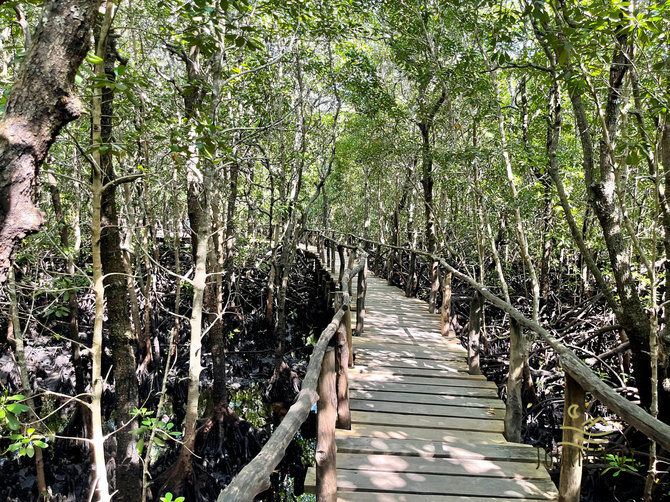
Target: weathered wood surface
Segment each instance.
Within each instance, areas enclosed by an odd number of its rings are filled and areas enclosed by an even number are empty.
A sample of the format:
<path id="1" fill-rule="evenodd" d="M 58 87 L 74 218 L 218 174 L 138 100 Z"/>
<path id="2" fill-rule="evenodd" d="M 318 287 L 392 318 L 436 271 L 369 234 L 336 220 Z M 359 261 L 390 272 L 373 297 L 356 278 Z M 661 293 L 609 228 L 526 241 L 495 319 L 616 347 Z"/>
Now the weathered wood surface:
<path id="1" fill-rule="evenodd" d="M 442 336 L 440 314 L 429 314 L 427 303 L 407 297 L 375 276 L 367 280 L 365 333 L 353 339 L 355 365 L 349 371 L 351 431 L 336 431 L 338 500 L 355 502 L 481 501 L 494 499 L 498 501 L 557 500 L 557 492 L 544 467 L 538 468 L 538 450 L 529 446 L 507 442 L 503 436 L 505 408 L 497 395 L 497 387 L 482 376 L 468 374 L 467 352 L 455 338 Z M 306 490 L 314 493 L 314 473 L 312 468 L 305 483 Z"/>

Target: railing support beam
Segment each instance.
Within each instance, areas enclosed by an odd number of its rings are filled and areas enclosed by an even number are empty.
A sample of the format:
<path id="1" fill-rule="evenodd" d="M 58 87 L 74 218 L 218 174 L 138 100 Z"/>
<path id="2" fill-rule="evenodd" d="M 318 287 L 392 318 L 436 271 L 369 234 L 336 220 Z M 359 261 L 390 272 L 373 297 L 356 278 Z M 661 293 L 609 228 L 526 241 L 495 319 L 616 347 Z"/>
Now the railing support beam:
<path id="1" fill-rule="evenodd" d="M 336 460 L 335 425 L 337 416 L 337 403 L 335 371 L 335 350 L 329 346 L 324 356 L 321 371 L 318 382 L 317 425 L 318 431 L 316 453 L 316 485 L 318 502 L 337 502 Z"/>
<path id="2" fill-rule="evenodd" d="M 367 279 L 368 271 L 367 260 L 365 260 L 363 268 L 358 272 L 357 287 L 356 319 L 356 332 L 358 336 L 363 335 L 365 318 L 365 300 L 367 289 Z"/>
<path id="3" fill-rule="evenodd" d="M 521 442 L 521 428 L 523 415 L 522 396 L 525 345 L 523 337 L 523 332 L 522 328 L 516 320 L 510 319 L 510 357 L 507 384 L 507 394 L 506 411 L 504 423 L 505 438 L 509 441 L 514 442 Z"/>
<path id="4" fill-rule="evenodd" d="M 470 374 L 481 374 L 480 363 L 480 335 L 483 301 L 481 293 L 474 291 L 470 306 L 468 337 L 468 361 Z"/>
<path id="5" fill-rule="evenodd" d="M 582 476 L 582 449 L 584 433 L 585 409 L 585 390 L 566 371 L 565 376 L 565 397 L 561 462 L 559 489 L 559 502 L 579 502 Z"/>
<path id="6" fill-rule="evenodd" d="M 452 277 L 453 275 L 451 271 L 446 271 L 443 279 L 442 290 L 441 324 L 441 336 L 449 336 L 450 332 L 451 318 L 451 307 L 452 285 Z"/>
<path id="7" fill-rule="evenodd" d="M 351 426 L 348 381 L 348 374 L 349 360 L 354 358 L 351 348 L 351 341 L 350 330 L 347 329 L 347 318 L 350 310 L 345 306 L 345 313 L 338 327 L 336 334 L 336 364 L 337 376 L 336 380 L 337 398 L 337 417 L 336 428 L 350 430 Z"/>

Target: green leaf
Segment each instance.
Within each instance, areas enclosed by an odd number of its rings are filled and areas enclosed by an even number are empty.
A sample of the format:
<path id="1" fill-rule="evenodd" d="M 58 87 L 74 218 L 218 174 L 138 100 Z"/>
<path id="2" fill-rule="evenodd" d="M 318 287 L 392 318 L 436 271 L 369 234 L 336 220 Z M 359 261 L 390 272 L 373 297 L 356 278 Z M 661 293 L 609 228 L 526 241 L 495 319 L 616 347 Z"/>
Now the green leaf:
<path id="1" fill-rule="evenodd" d="M 13 404 L 8 404 L 6 407 L 8 411 L 16 415 L 27 411 L 31 408 L 23 404 L 19 403 L 11 403 Z"/>
<path id="2" fill-rule="evenodd" d="M 12 430 L 17 430 L 21 427 L 19 422 L 13 414 L 8 411 L 6 414 L 6 419 L 8 423 L 9 428 Z"/>
<path id="3" fill-rule="evenodd" d="M 140 439 L 137 444 L 137 450 L 140 456 L 142 454 L 144 446 L 144 438 L 140 438 Z"/>
<path id="4" fill-rule="evenodd" d="M 85 60 L 90 63 L 93 64 L 100 64 L 104 62 L 104 60 L 91 53 L 90 53 L 86 56 Z"/>
<path id="5" fill-rule="evenodd" d="M 34 449 L 33 445 L 29 444 L 26 448 L 26 452 L 29 458 L 32 458 L 34 455 Z"/>
<path id="6" fill-rule="evenodd" d="M 34 446 L 36 446 L 43 449 L 47 448 L 48 445 L 44 442 L 39 440 L 33 440 L 32 442 Z"/>
<path id="7" fill-rule="evenodd" d="M 155 444 L 162 447 L 163 446 L 165 446 L 165 444 L 163 440 L 156 436 L 154 439 Z"/>

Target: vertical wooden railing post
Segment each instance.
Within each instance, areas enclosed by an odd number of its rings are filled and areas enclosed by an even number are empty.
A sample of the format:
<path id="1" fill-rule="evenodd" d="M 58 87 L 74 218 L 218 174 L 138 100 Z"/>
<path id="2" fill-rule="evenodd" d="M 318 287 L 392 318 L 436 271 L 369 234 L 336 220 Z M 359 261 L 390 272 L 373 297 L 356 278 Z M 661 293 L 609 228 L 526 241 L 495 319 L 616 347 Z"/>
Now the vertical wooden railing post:
<path id="1" fill-rule="evenodd" d="M 323 359 L 321 371 L 318 382 L 317 423 L 316 470 L 316 489 L 318 502 L 336 502 L 337 498 L 336 459 L 335 426 L 337 415 L 335 365 L 335 352 L 333 347 L 328 347 Z"/>
<path id="2" fill-rule="evenodd" d="M 522 328 L 516 320 L 512 318 L 510 321 L 510 355 L 508 376 L 507 383 L 507 394 L 506 411 L 504 423 L 504 434 L 507 440 L 511 442 L 521 442 L 521 428 L 523 416 L 522 394 L 524 361 L 524 344 Z"/>
<path id="3" fill-rule="evenodd" d="M 386 271 L 386 282 L 389 286 L 393 286 L 393 253 L 396 251 L 392 248 L 389 248 L 389 252 L 388 257 L 386 261 L 387 270 Z"/>
<path id="4" fill-rule="evenodd" d="M 563 430 L 562 450 L 559 489 L 559 502 L 579 502 L 582 476 L 582 448 L 584 435 L 585 407 L 585 391 L 566 371 L 565 376 L 565 396 Z"/>
<path id="5" fill-rule="evenodd" d="M 344 275 L 345 265 L 344 249 L 342 245 L 338 245 L 337 250 L 339 258 L 339 267 L 338 284 L 338 288 L 342 283 L 342 279 Z M 334 268 L 333 271 L 335 272 Z"/>
<path id="6" fill-rule="evenodd" d="M 333 240 L 329 241 L 330 245 L 330 262 L 329 267 L 330 265 L 330 269 L 334 274 L 335 270 L 335 250 L 336 246 Z"/>
<path id="7" fill-rule="evenodd" d="M 410 255 L 409 261 L 408 278 L 405 291 L 405 296 L 409 298 L 414 296 L 414 285 L 416 281 L 416 255 L 413 251 L 409 251 Z"/>
<path id="8" fill-rule="evenodd" d="M 469 318 L 468 343 L 468 352 L 469 374 L 481 374 L 479 349 L 480 341 L 480 332 L 483 302 L 483 298 L 479 292 L 475 291 L 471 300 Z"/>
<path id="9" fill-rule="evenodd" d="M 345 326 L 348 351 L 347 363 L 348 367 L 353 367 L 353 340 L 352 335 L 351 312 L 348 304 L 345 307 L 345 312 L 343 318 Z"/>
<path id="10" fill-rule="evenodd" d="M 324 292 L 324 296 L 326 299 L 326 310 L 329 314 L 332 306 L 332 298 L 331 294 L 333 290 L 333 286 L 331 278 L 329 273 L 325 270 Z"/>
<path id="11" fill-rule="evenodd" d="M 428 261 L 430 268 L 430 274 L 431 284 L 429 298 L 429 313 L 435 313 L 437 308 L 437 298 L 440 287 L 439 272 L 439 263 L 436 259 L 431 256 Z"/>
<path id="12" fill-rule="evenodd" d="M 441 325 L 441 336 L 449 336 L 450 332 L 451 318 L 451 307 L 452 285 L 452 272 L 447 270 L 444 275 L 442 287 Z"/>
<path id="13" fill-rule="evenodd" d="M 347 264 L 347 269 L 351 271 L 354 267 L 355 261 L 357 257 L 357 253 L 354 250 L 350 249 L 349 258 Z M 349 296 L 352 296 L 352 287 L 353 277 L 349 276 L 347 283 L 348 292 Z"/>
<path id="14" fill-rule="evenodd" d="M 337 418 L 336 427 L 340 429 L 351 429 L 351 422 L 349 402 L 348 375 L 349 360 L 352 355 L 350 343 L 350 332 L 347 328 L 345 316 L 343 316 L 336 332 L 336 367 L 337 375 L 336 380 L 337 402 Z M 348 308 L 344 305 L 345 313 L 349 312 Z"/>
<path id="15" fill-rule="evenodd" d="M 358 336 L 363 335 L 365 318 L 365 298 L 367 290 L 367 277 L 368 271 L 367 262 L 367 258 L 364 258 L 364 265 L 358 275 L 357 288 L 356 318 L 356 332 Z"/>
<path id="16" fill-rule="evenodd" d="M 389 252 L 388 265 L 387 281 L 388 285 L 392 286 L 393 284 L 393 271 L 396 259 L 396 251 L 394 248 L 390 248 Z"/>

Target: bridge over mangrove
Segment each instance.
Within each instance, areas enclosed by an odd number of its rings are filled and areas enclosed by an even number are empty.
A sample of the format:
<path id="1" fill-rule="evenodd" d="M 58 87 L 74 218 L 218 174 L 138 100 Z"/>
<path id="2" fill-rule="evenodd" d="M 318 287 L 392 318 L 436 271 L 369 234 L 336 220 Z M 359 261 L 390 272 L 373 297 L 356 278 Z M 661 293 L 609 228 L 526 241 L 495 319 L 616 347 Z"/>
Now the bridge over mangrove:
<path id="1" fill-rule="evenodd" d="M 323 501 L 379 502 L 450 501 L 482 501 L 579 500 L 582 467 L 581 450 L 584 444 L 585 392 L 591 393 L 617 415 L 665 448 L 670 447 L 670 427 L 615 392 L 575 355 L 544 328 L 439 257 L 421 251 L 397 247 L 348 236 L 337 238 L 313 231 L 305 237 L 305 246 L 319 256 L 325 268 L 318 278 L 326 293 L 332 296 L 335 314 L 314 348 L 302 389 L 291 409 L 259 455 L 245 467 L 219 497 L 218 502 L 249 501 L 269 486 L 269 477 L 313 405 L 317 404 L 318 433 L 315 467 L 309 471 L 305 487 Z M 565 410 L 559 487 L 554 485 L 535 448 L 519 443 L 521 374 L 521 328 L 533 332 L 559 355 L 565 374 Z M 450 314 L 450 278 L 457 277 L 471 286 L 475 295 L 508 313 L 511 320 L 510 364 L 505 405 L 498 397 L 496 386 L 479 372 L 478 341 L 470 340 L 466 349 L 449 331 L 444 318 Z M 413 259 L 437 262 L 445 275 L 441 314 L 430 313 L 426 303 L 416 298 L 408 298 L 384 279 L 383 254 L 414 253 Z M 368 276 L 368 264 L 378 273 Z"/>

